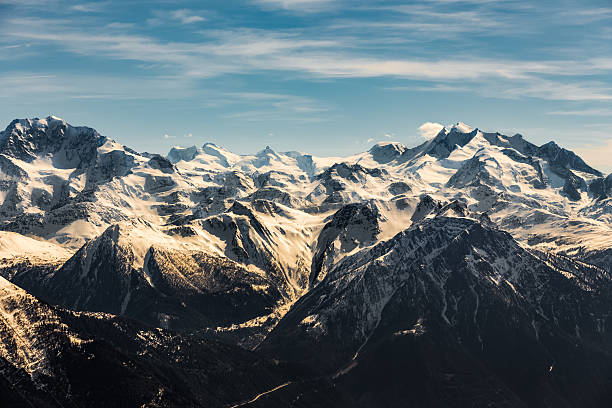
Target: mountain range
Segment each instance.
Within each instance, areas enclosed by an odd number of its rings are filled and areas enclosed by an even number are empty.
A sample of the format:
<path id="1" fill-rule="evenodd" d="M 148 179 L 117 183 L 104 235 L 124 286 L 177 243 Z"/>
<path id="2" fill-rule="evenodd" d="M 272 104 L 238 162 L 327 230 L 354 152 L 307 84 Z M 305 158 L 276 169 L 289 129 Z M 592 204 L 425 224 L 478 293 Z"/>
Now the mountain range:
<path id="1" fill-rule="evenodd" d="M 277 152 L 268 147 L 252 155 L 239 155 L 213 144 L 172 148 L 166 156 L 135 151 L 87 127 L 75 127 L 52 115 L 43 119 L 14 119 L 0 136 L 0 402 L 14 406 L 226 406 L 353 406 L 364 407 L 513 406 L 553 407 L 612 406 L 612 191 L 612 175 L 604 175 L 575 154 L 553 142 L 538 146 L 520 136 L 485 132 L 462 123 L 443 128 L 435 137 L 411 148 L 395 142 L 377 143 L 368 151 L 348 157 L 318 157 L 299 152 Z"/>

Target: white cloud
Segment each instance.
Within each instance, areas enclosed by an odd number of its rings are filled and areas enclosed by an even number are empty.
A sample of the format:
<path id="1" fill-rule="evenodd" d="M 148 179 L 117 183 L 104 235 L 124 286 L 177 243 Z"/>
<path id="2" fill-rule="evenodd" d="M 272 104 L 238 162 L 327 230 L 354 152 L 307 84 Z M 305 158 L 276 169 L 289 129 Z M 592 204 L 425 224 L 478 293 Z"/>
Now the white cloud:
<path id="1" fill-rule="evenodd" d="M 289 120 L 305 122 L 319 122 L 327 119 L 319 115 L 331 110 L 317 101 L 309 98 L 294 95 L 258 92 L 246 92 L 242 93 L 228 93 L 224 94 L 225 100 L 225 104 L 239 105 L 247 103 L 248 108 L 237 112 L 225 115 L 225 118 L 237 118 L 252 121 L 281 120 Z M 252 109 L 253 104 L 257 105 L 258 109 Z"/>
<path id="2" fill-rule="evenodd" d="M 70 10 L 87 13 L 94 13 L 102 11 L 106 5 L 109 3 L 105 2 L 92 2 L 90 3 L 83 3 L 74 5 L 70 7 Z"/>
<path id="3" fill-rule="evenodd" d="M 406 91 L 429 92 L 467 92 L 473 90 L 467 86 L 463 86 L 444 84 L 433 84 L 429 86 L 400 86 L 388 87 L 382 88 L 386 90 L 397 91 Z"/>
<path id="4" fill-rule="evenodd" d="M 56 2 L 55 1 L 49 0 L 0 0 L 0 5 L 23 6 L 36 6 L 51 5 Z"/>
<path id="5" fill-rule="evenodd" d="M 336 0 L 254 0 L 254 2 L 266 8 L 270 8 L 279 9 L 312 12 L 320 11 L 332 5 L 338 1 Z"/>
<path id="6" fill-rule="evenodd" d="M 198 22 L 205 21 L 205 18 L 195 14 L 189 9 L 181 9 L 170 12 L 170 16 L 173 20 L 177 20 L 182 24 L 189 24 Z"/>
<path id="7" fill-rule="evenodd" d="M 502 88 L 498 83 L 493 89 L 498 88 L 498 97 L 517 98 L 521 98 L 528 97 L 551 100 L 582 101 L 603 101 L 612 100 L 612 87 L 603 83 L 564 81 L 553 81 L 540 78 L 533 78 L 526 81 L 520 81 L 516 84 L 507 84 Z"/>
<path id="8" fill-rule="evenodd" d="M 422 124 L 418 129 L 420 136 L 428 140 L 431 139 L 437 135 L 444 126 L 438 123 L 432 122 L 427 122 L 423 124 Z"/>
<path id="9" fill-rule="evenodd" d="M 608 116 L 612 117 L 612 109 L 598 108 L 591 108 L 593 109 L 575 110 L 555 111 L 547 112 L 548 115 L 571 116 Z"/>
<path id="10" fill-rule="evenodd" d="M 571 92 L 582 89 L 569 83 L 558 90 L 557 83 L 541 80 L 540 75 L 583 75 L 604 74 L 612 70 L 612 59 L 595 59 L 580 61 L 520 61 L 476 58 L 468 59 L 462 58 L 439 60 L 409 59 L 389 59 L 351 51 L 352 44 L 341 38 L 330 40 L 301 36 L 293 32 L 278 32 L 263 30 L 225 30 L 209 31 L 204 42 L 162 42 L 149 36 L 91 30 L 67 29 L 69 21 L 34 18 L 16 18 L 10 20 L 0 28 L 0 33 L 7 38 L 52 43 L 74 53 L 118 60 L 129 60 L 166 65 L 182 69 L 185 76 L 204 77 L 261 70 L 292 71 L 323 78 L 336 77 L 396 77 L 409 79 L 439 81 L 502 79 L 510 81 L 530 81 L 528 90 L 522 87 L 508 89 L 506 93 L 509 97 L 531 90 L 528 94 L 547 94 L 551 98 L 586 99 L 593 96 L 597 99 L 607 99 L 611 97 L 606 89 L 595 93 L 596 83 L 586 92 Z M 178 18 L 189 22 L 193 18 L 180 10 L 181 14 Z"/>
<path id="11" fill-rule="evenodd" d="M 114 22 L 111 23 L 107 24 L 106 28 L 107 27 L 111 29 L 128 29 L 134 27 L 134 24 L 130 23 Z"/>
<path id="12" fill-rule="evenodd" d="M 28 95 L 36 94 L 38 99 L 42 101 L 54 100 L 59 98 L 74 99 L 107 99 L 111 100 L 158 99 L 184 99 L 194 95 L 193 85 L 189 79 L 181 77 L 131 77 L 117 76 L 62 74 L 54 75 L 22 72 L 0 74 L 0 81 L 2 88 L 0 99 L 10 99 L 16 101 L 29 101 Z"/>
<path id="13" fill-rule="evenodd" d="M 313 79 L 389 77 L 428 82 L 414 90 L 431 91 L 469 91 L 496 98 L 531 98 L 580 101 L 612 99 L 612 88 L 607 84 L 590 79 L 604 76 L 612 72 L 612 58 L 595 58 L 556 60 L 505 60 L 480 57 L 450 56 L 444 59 L 406 58 L 392 59 L 359 47 L 359 40 L 352 37 L 323 35 L 296 29 L 279 30 L 241 29 L 207 30 L 191 41 L 163 41 L 152 36 L 132 33 L 129 26 L 115 25 L 113 29 L 77 26 L 68 20 L 29 17 L 8 19 L 0 28 L 0 37 L 6 41 L 35 44 L 39 47 L 52 45 L 70 53 L 103 59 L 135 62 L 136 67 L 160 72 L 160 76 L 182 77 L 191 79 L 267 71 L 274 71 L 288 75 L 298 75 Z M 187 9 L 180 9 L 162 17 L 186 24 L 204 19 Z M 410 87 L 397 86 L 396 90 L 409 90 Z M 157 19 L 161 19 L 162 14 L 156 14 Z"/>

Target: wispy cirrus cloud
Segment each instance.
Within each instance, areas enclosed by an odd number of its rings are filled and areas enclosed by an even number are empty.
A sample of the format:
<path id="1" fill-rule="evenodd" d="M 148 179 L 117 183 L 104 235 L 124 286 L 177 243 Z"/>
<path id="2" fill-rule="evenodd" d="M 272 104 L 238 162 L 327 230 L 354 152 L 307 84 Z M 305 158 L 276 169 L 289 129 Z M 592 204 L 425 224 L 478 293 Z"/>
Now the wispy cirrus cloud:
<path id="1" fill-rule="evenodd" d="M 272 119 L 288 121 L 311 122 L 319 122 L 329 119 L 323 114 L 333 109 L 332 108 L 310 98 L 294 95 L 259 92 L 247 92 L 245 93 L 227 93 L 223 94 L 225 103 L 237 106 L 233 113 L 227 114 L 223 117 L 231 119 L 241 119 L 249 121 L 264 121 Z M 253 106 L 258 106 L 254 110 Z"/>
<path id="2" fill-rule="evenodd" d="M 569 11 L 565 11 L 558 13 L 558 17 L 563 18 L 566 24 L 590 24 L 606 20 L 612 20 L 612 7 L 586 7 L 582 9 Z"/>
<path id="3" fill-rule="evenodd" d="M 527 97 L 550 100 L 575 101 L 598 101 L 603 102 L 612 100 L 612 87 L 604 83 L 600 82 L 585 81 L 579 82 L 555 81 L 538 78 L 534 78 L 526 83 L 515 85 L 511 84 L 507 87 L 503 89 L 497 86 L 500 97 L 519 98 L 523 98 Z"/>
<path id="4" fill-rule="evenodd" d="M 181 9 L 170 12 L 170 17 L 174 20 L 178 21 L 182 24 L 188 24 L 205 21 L 205 18 L 201 16 L 196 14 L 192 11 L 188 9 Z"/>
<path id="5" fill-rule="evenodd" d="M 172 24 L 189 25 L 205 21 L 207 19 L 191 9 L 178 9 L 176 10 L 157 10 L 153 12 L 154 17 L 148 18 L 146 21 L 149 26 L 155 26 L 153 27 L 161 26 L 165 24 Z"/>
<path id="6" fill-rule="evenodd" d="M 91 2 L 87 3 L 82 3 L 73 5 L 69 7 L 69 10 L 80 12 L 89 13 L 94 13 L 101 12 L 105 7 L 110 4 L 107 2 Z"/>
<path id="7" fill-rule="evenodd" d="M 429 86 L 400 86 L 386 87 L 383 89 L 392 91 L 425 92 L 471 92 L 474 90 L 468 86 L 455 84 L 432 84 Z"/>
<path id="8" fill-rule="evenodd" d="M 57 2 L 54 0 L 0 0 L 0 5 L 23 6 L 36 6 L 47 5 L 52 4 Z"/>
<path id="9" fill-rule="evenodd" d="M 316 12 L 324 10 L 340 2 L 337 0 L 251 0 L 256 4 L 269 9 L 277 9 L 307 12 Z"/>
<path id="10" fill-rule="evenodd" d="M 554 77 L 568 76 L 603 75 L 612 71 L 612 58 L 603 57 L 581 60 L 504 60 L 479 57 L 469 58 L 450 56 L 446 59 L 388 58 L 383 55 L 372 55 L 356 47 L 350 38 L 339 37 L 334 39 L 309 35 L 295 30 L 279 31 L 244 29 L 212 30 L 202 33 L 198 41 L 162 41 L 151 36 L 130 33 L 130 27 L 116 26 L 113 30 L 69 28 L 68 20 L 30 18 L 12 18 L 0 30 L 5 39 L 55 45 L 62 50 L 89 57 L 143 63 L 150 68 L 162 70 L 167 75 L 182 75 L 192 78 L 206 78 L 231 74 L 270 71 L 280 71 L 297 74 L 303 77 L 326 78 L 359 78 L 392 77 L 409 80 L 430 81 L 434 91 L 465 85 L 454 83 L 460 81 L 479 81 L 481 86 L 472 88 L 483 94 L 504 98 L 528 97 L 546 99 L 584 101 L 588 100 L 601 101 L 612 99 L 612 88 L 596 81 L 550 79 Z M 186 12 L 181 18 L 190 18 Z"/>
<path id="11" fill-rule="evenodd" d="M 276 120 L 300 122 L 319 122 L 327 120 L 333 107 L 321 101 L 297 95 L 261 92 L 229 92 L 209 91 L 205 93 L 197 92 L 193 80 L 182 76 L 172 77 L 152 77 L 132 78 L 123 76 L 49 75 L 16 72 L 8 74 L 0 75 L 0 81 L 3 85 L 3 91 L 0 95 L 0 100 L 10 100 L 14 103 L 28 103 L 27 100 L 20 102 L 23 95 L 36 95 L 37 101 L 46 102 L 65 100 L 102 101 L 106 100 L 123 101 L 184 100 L 192 98 L 197 95 L 199 104 L 208 109 L 219 109 L 231 107 L 232 113 L 224 113 L 223 117 L 229 119 L 240 119 L 251 122 L 257 121 Z M 184 137 L 191 137 L 188 132 Z"/>
<path id="12" fill-rule="evenodd" d="M 80 26 L 64 18 L 9 17 L 0 29 L 5 41 L 34 43 L 42 47 L 51 45 L 63 51 L 98 59 L 135 62 L 137 67 L 155 71 L 160 75 L 181 75 L 191 78 L 204 78 L 258 72 L 280 72 L 305 78 L 337 79 L 342 78 L 396 78 L 409 81 L 427 81 L 430 86 L 398 85 L 396 90 L 477 92 L 482 95 L 503 98 L 533 98 L 575 101 L 605 101 L 612 98 L 612 88 L 594 77 L 609 74 L 612 69 L 612 58 L 605 57 L 578 59 L 569 57 L 564 59 L 489 58 L 464 52 L 445 56 L 412 55 L 405 53 L 394 55 L 372 52 L 386 37 L 371 38 L 343 31 L 349 28 L 379 28 L 401 33 L 403 29 L 428 34 L 436 31 L 454 35 L 463 31 L 496 31 L 513 26 L 508 15 L 497 11 L 495 4 L 469 1 L 457 2 L 471 6 L 465 10 L 442 12 L 438 6 L 449 4 L 446 0 L 429 3 L 416 3 L 409 5 L 370 7 L 410 17 L 406 20 L 390 22 L 384 17 L 376 21 L 351 20 L 338 23 L 324 30 L 286 29 L 209 29 L 188 41 L 164 41 L 150 34 L 136 33 L 133 25 L 118 23 L 107 24 L 107 29 L 97 29 L 86 21 Z M 164 19 L 187 25 L 206 20 L 196 12 L 187 8 L 155 13 L 159 24 Z M 324 0 L 258 0 L 259 4 L 281 8 L 301 8 L 329 6 L 338 2 Z M 105 2 L 92 2 L 74 6 L 89 11 Z M 584 9 L 582 15 L 606 14 L 606 10 Z"/>
<path id="13" fill-rule="evenodd" d="M 548 115 L 567 116 L 601 116 L 612 117 L 612 109 L 606 108 L 590 108 L 592 109 L 572 110 L 560 110 L 547 112 Z"/>
<path id="14" fill-rule="evenodd" d="M 174 77 L 148 77 L 134 78 L 126 76 L 92 75 L 43 74 L 32 72 L 14 72 L 10 73 L 0 74 L 0 82 L 3 86 L 3 90 L 0 94 L 0 100 L 4 99 L 16 102 L 20 100 L 23 95 L 36 95 L 37 100 L 44 102 L 63 99 L 104 100 L 133 100 L 144 99 L 148 100 L 165 99 L 184 99 L 194 95 L 193 84 L 189 79 L 180 76 Z"/>

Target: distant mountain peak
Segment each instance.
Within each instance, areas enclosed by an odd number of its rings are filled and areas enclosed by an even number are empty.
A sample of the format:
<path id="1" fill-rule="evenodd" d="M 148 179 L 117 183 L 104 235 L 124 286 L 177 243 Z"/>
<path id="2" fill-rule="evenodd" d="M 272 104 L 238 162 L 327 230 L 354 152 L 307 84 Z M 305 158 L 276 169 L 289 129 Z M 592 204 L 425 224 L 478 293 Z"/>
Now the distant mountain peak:
<path id="1" fill-rule="evenodd" d="M 601 177 L 602 173 L 586 164 L 580 157 L 573 152 L 559 146 L 556 142 L 551 141 L 539 147 L 539 156 L 547 158 L 557 173 L 564 173 L 563 169 L 573 169 Z"/>
<path id="2" fill-rule="evenodd" d="M 166 158 L 172 162 L 172 163 L 176 163 L 182 160 L 185 161 L 190 161 L 194 159 L 198 155 L 201 150 L 194 145 L 189 147 L 173 146 L 170 150 Z"/>
<path id="3" fill-rule="evenodd" d="M 273 154 L 271 155 L 276 155 L 276 152 L 268 145 L 266 145 L 265 148 L 256 153 L 256 156 L 263 156 Z"/>
<path id="4" fill-rule="evenodd" d="M 449 127 L 449 126 L 445 127 L 445 129 L 448 129 L 448 132 L 470 133 L 476 129 L 462 122 L 457 122 L 457 123 Z"/>
<path id="5" fill-rule="evenodd" d="M 395 142 L 378 142 L 371 148 L 370 148 L 369 152 L 372 156 L 374 160 L 381 164 L 384 164 L 396 159 L 404 153 L 408 149 L 403 144 Z"/>
<path id="6" fill-rule="evenodd" d="M 30 162 L 42 155 L 51 154 L 59 157 L 54 157 L 56 164 L 60 168 L 74 168 L 83 166 L 91 161 L 95 157 L 97 148 L 103 145 L 108 139 L 89 127 L 74 127 L 68 124 L 62 119 L 52 116 L 42 119 L 14 119 L 0 137 L 0 149 L 3 153 L 20 160 Z"/>

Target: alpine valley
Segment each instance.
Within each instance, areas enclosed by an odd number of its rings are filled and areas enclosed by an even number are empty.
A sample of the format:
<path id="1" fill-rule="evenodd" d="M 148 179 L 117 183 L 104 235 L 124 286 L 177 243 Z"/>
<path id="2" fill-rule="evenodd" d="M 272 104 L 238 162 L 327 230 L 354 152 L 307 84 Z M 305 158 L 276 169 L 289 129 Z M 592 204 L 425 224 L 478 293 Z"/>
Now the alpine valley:
<path id="1" fill-rule="evenodd" d="M 75 127 L 54 116 L 43 119 L 15 119 L 0 135 L 0 405 L 15 407 L 149 406 L 230 407 L 245 406 L 310 407 L 612 407 L 612 180 L 554 141 L 538 147 L 521 136 L 488 133 L 461 123 L 443 128 L 434 138 L 412 148 L 394 142 L 375 144 L 369 151 L 349 157 L 318 157 L 298 152 L 277 152 L 268 147 L 253 155 L 238 155 L 213 144 L 173 149 L 165 156 L 135 151 L 87 127 Z"/>

